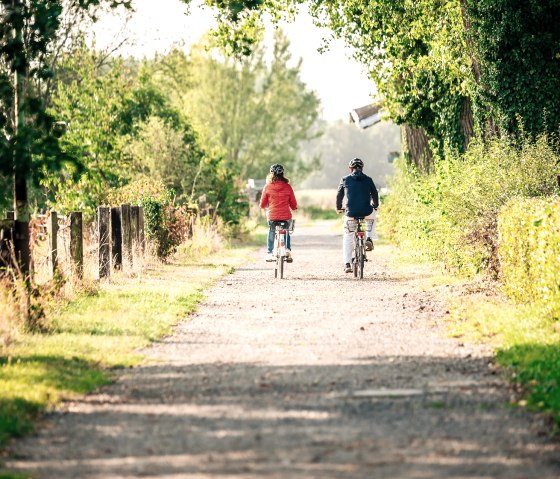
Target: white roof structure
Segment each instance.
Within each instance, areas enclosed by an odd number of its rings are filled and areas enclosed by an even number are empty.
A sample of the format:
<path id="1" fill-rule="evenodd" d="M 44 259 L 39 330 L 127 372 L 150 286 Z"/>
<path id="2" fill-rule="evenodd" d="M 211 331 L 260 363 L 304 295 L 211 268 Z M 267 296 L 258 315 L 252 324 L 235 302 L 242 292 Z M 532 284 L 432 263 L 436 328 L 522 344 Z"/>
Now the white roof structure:
<path id="1" fill-rule="evenodd" d="M 349 115 L 350 117 L 350 123 L 355 123 L 359 128 L 364 129 L 376 124 L 381 121 L 381 107 L 375 104 L 371 104 L 362 107 L 356 108 L 350 111 Z"/>

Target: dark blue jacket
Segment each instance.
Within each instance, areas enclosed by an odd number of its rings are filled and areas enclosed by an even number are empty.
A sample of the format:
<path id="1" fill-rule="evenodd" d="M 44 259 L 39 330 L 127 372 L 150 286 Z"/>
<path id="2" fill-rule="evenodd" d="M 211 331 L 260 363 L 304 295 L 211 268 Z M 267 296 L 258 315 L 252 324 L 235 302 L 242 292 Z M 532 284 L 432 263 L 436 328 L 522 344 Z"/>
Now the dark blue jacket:
<path id="1" fill-rule="evenodd" d="M 342 178 L 338 188 L 336 203 L 337 210 L 341 210 L 343 199 L 346 195 L 346 215 L 350 217 L 365 217 L 371 214 L 374 208 L 378 208 L 379 204 L 378 192 L 372 179 L 360 170 L 355 170 L 353 173 Z"/>

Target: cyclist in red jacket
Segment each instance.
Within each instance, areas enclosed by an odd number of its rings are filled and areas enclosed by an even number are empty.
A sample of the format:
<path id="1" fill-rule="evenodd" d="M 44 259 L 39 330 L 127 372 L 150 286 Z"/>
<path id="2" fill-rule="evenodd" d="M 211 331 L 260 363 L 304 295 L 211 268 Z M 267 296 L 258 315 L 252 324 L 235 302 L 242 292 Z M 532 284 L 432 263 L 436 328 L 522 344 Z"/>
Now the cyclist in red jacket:
<path id="1" fill-rule="evenodd" d="M 291 220 L 292 216 L 291 212 L 297 209 L 297 203 L 295 195 L 289 181 L 284 175 L 284 167 L 279 164 L 273 164 L 270 168 L 270 172 L 266 179 L 266 183 L 263 189 L 260 204 L 261 209 L 268 208 L 267 215 L 269 226 L 267 245 L 267 253 L 265 260 L 271 262 L 276 260 L 273 255 L 274 239 L 274 230 L 271 226 L 271 221 L 287 221 Z M 286 248 L 286 262 L 293 262 L 291 252 L 291 240 L 288 233 Z"/>

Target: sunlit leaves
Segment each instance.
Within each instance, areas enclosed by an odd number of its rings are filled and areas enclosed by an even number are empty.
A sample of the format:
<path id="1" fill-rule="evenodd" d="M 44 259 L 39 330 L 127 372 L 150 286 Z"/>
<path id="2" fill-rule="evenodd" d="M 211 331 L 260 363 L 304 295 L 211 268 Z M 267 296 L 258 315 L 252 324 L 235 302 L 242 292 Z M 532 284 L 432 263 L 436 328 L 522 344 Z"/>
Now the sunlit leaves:
<path id="1" fill-rule="evenodd" d="M 506 0 L 463 0 L 472 24 L 472 30 L 469 34 L 473 44 L 477 58 L 481 65 L 480 84 L 476 94 L 483 108 L 481 121 L 493 120 L 501 131 L 518 134 L 529 133 L 535 135 L 544 132 L 557 132 L 560 124 L 560 63 L 556 56 L 560 49 L 560 0 L 530 0 L 522 2 L 513 2 Z"/>
<path id="2" fill-rule="evenodd" d="M 270 63 L 265 60 L 266 53 L 261 43 L 249 56 L 228 57 L 212 42 L 200 45 L 192 50 L 189 58 L 182 57 L 175 52 L 162 60 L 162 72 L 173 71 L 172 81 L 166 74 L 162 74 L 162 83 L 176 103 L 177 108 L 185 111 L 195 126 L 207 151 L 224 157 L 228 167 L 243 178 L 265 176 L 271 163 L 280 162 L 293 172 L 303 166 L 298 157 L 299 143 L 311 136 L 310 129 L 318 115 L 319 100 L 300 79 L 300 64 L 293 64 L 289 51 L 287 38 L 278 30 Z"/>

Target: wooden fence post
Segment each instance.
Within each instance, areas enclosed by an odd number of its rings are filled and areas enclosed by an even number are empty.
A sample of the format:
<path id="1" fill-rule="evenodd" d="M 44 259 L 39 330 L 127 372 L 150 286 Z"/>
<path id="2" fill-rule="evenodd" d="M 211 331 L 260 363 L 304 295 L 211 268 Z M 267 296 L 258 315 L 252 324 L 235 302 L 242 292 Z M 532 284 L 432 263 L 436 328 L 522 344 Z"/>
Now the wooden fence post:
<path id="1" fill-rule="evenodd" d="M 48 242 L 49 246 L 49 255 L 48 257 L 50 265 L 52 279 L 55 277 L 58 266 L 58 249 L 57 245 L 58 225 L 58 217 L 57 212 L 51 211 L 47 221 Z"/>
<path id="2" fill-rule="evenodd" d="M 129 204 L 121 204 L 121 217 L 122 239 L 122 248 L 123 262 L 127 268 L 130 268 L 132 263 L 132 246 L 131 223 L 131 209 Z"/>
<path id="3" fill-rule="evenodd" d="M 83 276 L 83 242 L 82 219 L 82 212 L 72 212 L 69 214 L 70 224 L 70 256 L 74 270 L 80 280 Z"/>
<path id="4" fill-rule="evenodd" d="M 111 207 L 111 252 L 112 264 L 114 269 L 122 269 L 122 236 L 121 213 L 121 207 Z"/>
<path id="5" fill-rule="evenodd" d="M 98 209 L 98 229 L 99 247 L 98 251 L 99 261 L 99 278 L 107 278 L 110 274 L 110 222 L 110 208 L 100 206 Z"/>
<path id="6" fill-rule="evenodd" d="M 134 206 L 134 204 L 131 208 L 131 236 L 132 248 L 134 256 L 139 253 L 139 206 Z"/>
<path id="7" fill-rule="evenodd" d="M 189 239 L 193 237 L 194 233 L 194 224 L 195 224 L 198 212 L 197 208 L 188 208 L 187 210 L 189 213 L 188 237 Z"/>
<path id="8" fill-rule="evenodd" d="M 14 220 L 12 215 L 10 220 L 10 216 L 8 213 L 8 219 L 4 220 L 0 220 L 0 277 L 4 268 L 10 268 L 14 266 L 12 262 L 13 244 Z"/>
<path id="9" fill-rule="evenodd" d="M 145 253 L 145 230 L 143 207 L 139 206 L 138 227 L 138 239 L 140 247 L 140 251 L 142 256 L 143 257 Z"/>

